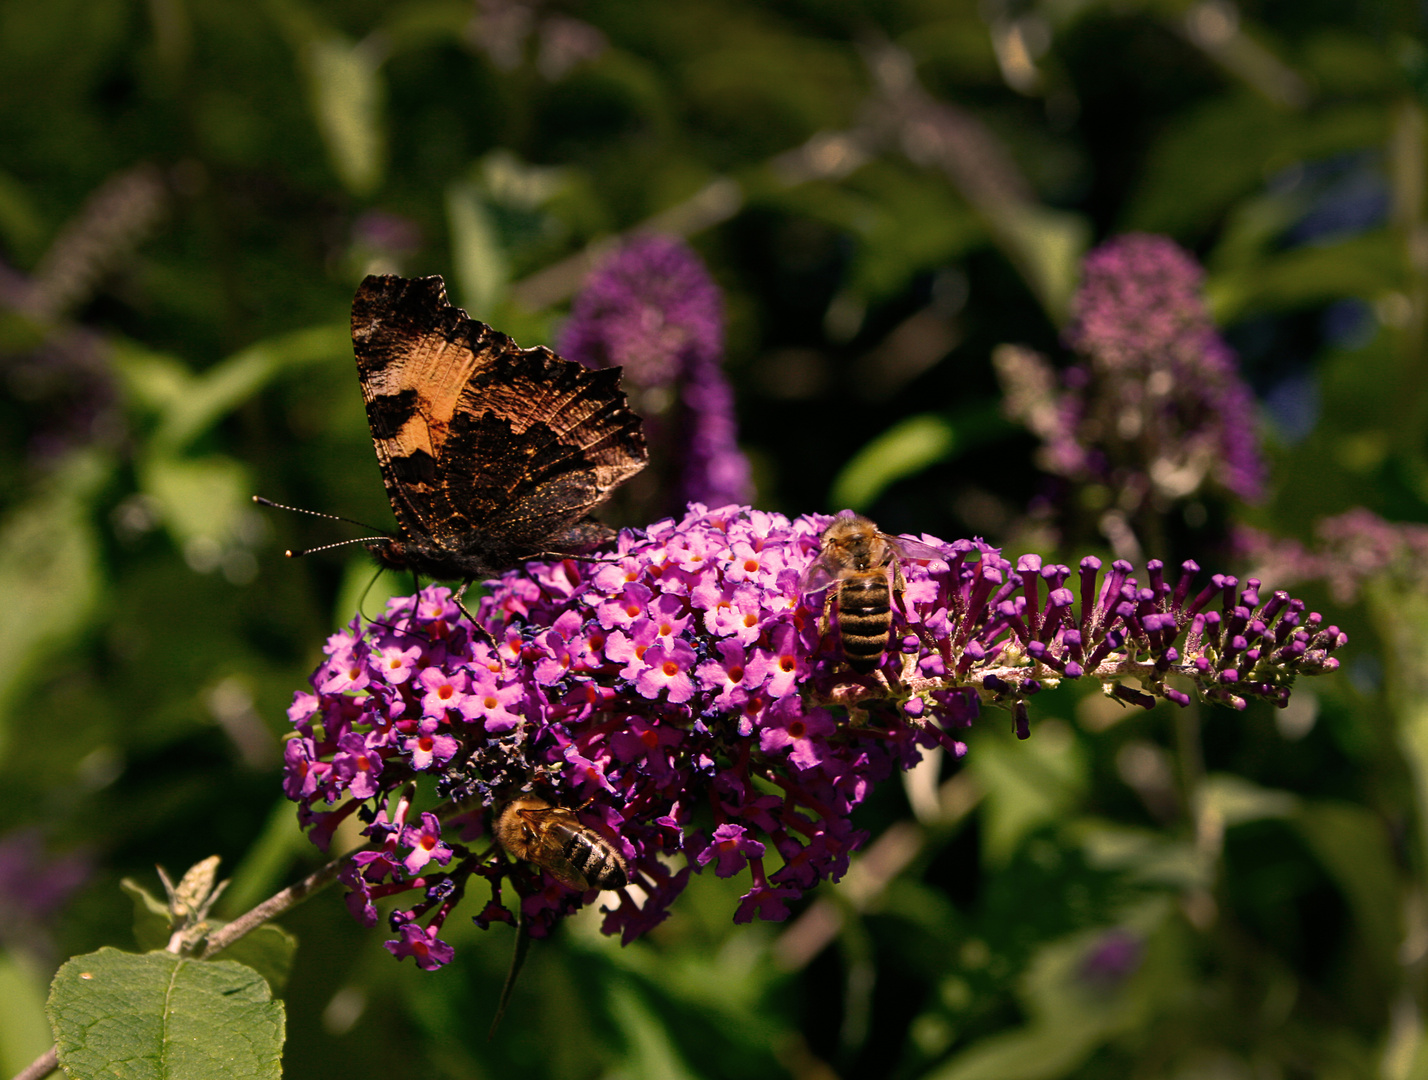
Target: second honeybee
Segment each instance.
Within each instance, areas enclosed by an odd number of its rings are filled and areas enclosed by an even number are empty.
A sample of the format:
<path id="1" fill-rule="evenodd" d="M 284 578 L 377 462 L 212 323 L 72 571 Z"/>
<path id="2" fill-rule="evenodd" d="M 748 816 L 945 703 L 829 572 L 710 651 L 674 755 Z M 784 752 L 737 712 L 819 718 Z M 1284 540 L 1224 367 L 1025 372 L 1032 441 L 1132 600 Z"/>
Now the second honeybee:
<path id="1" fill-rule="evenodd" d="M 628 881 L 628 870 L 623 856 L 611 840 L 580 820 L 575 810 L 551 804 L 535 796 L 524 796 L 507 803 L 497 816 L 494 828 L 496 840 L 507 853 L 546 870 L 562 884 L 581 893 L 593 888 L 604 890 L 623 887 Z"/>
<path id="2" fill-rule="evenodd" d="M 887 648 L 891 625 L 893 592 L 900 595 L 905 585 L 899 560 L 943 560 L 942 553 L 925 543 L 882 533 L 870 519 L 846 510 L 837 516 L 822 533 L 820 554 L 802 575 L 799 591 L 808 594 L 832 587 L 824 602 L 819 631 L 827 633 L 830 612 L 836 601 L 838 626 L 843 657 L 854 671 L 866 675 L 878 667 Z"/>

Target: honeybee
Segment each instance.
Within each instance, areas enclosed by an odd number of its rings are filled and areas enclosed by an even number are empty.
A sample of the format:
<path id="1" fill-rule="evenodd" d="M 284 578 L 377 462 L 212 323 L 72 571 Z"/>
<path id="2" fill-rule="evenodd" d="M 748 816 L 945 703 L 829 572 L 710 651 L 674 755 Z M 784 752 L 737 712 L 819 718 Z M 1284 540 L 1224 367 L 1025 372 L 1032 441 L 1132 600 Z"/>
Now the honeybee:
<path id="1" fill-rule="evenodd" d="M 836 600 L 842 654 L 849 667 L 861 675 L 877 669 L 888 646 L 892 617 L 892 593 L 902 594 L 905 584 L 899 560 L 944 560 L 942 553 L 925 543 L 882 533 L 870 519 L 847 510 L 838 515 L 821 534 L 821 553 L 800 578 L 800 592 L 810 594 L 836 585 L 827 593 L 820 621 L 820 633 L 827 633 L 831 610 Z M 889 588 L 889 567 L 892 571 L 893 585 Z"/>
<path id="2" fill-rule="evenodd" d="M 628 870 L 623 856 L 614 844 L 598 831 L 580 821 L 575 810 L 553 805 L 535 796 L 522 796 L 506 804 L 497 816 L 494 828 L 496 840 L 507 853 L 546 870 L 561 883 L 579 892 L 595 888 L 603 890 L 624 887 L 628 882 Z"/>

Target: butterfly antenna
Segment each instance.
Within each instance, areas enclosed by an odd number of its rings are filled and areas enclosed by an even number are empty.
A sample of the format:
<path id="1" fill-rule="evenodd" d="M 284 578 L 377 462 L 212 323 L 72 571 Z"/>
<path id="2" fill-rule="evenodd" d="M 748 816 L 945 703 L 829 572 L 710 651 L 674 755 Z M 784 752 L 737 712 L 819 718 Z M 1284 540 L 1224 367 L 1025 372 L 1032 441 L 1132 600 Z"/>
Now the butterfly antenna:
<path id="1" fill-rule="evenodd" d="M 340 541 L 312 548 L 295 550 L 290 549 L 285 551 L 286 558 L 295 558 L 348 545 L 378 541 L 391 541 L 391 536 L 381 536 L 358 538 Z"/>
<path id="2" fill-rule="evenodd" d="M 377 529 L 378 527 L 346 517 L 278 503 L 261 496 L 255 495 L 251 499 L 256 504 L 264 506 L 357 525 L 365 529 Z"/>
<path id="3" fill-rule="evenodd" d="M 522 909 L 518 923 L 516 941 L 511 963 L 501 994 L 497 1010 L 488 1033 L 488 1041 L 493 1038 L 503 1017 L 512 994 L 517 977 L 525 961 L 531 939 L 528 930 L 527 919 Z"/>

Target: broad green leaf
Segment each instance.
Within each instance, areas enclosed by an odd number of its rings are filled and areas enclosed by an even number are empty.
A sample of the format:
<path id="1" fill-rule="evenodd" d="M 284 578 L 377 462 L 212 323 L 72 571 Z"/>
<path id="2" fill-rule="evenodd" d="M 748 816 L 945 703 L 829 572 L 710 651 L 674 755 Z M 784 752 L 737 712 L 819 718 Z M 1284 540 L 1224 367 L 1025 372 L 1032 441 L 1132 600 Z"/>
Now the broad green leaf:
<path id="1" fill-rule="evenodd" d="M 219 455 L 197 458 L 160 455 L 142 465 L 139 471 L 141 489 L 158 503 L 165 524 L 195 569 L 210 569 L 221 561 L 223 550 L 239 535 L 241 518 L 252 511 L 251 494 L 252 486 L 248 473 L 237 461 Z"/>
<path id="2" fill-rule="evenodd" d="M 133 1080 L 274 1080 L 281 1076 L 281 1055 L 284 1033 L 284 1009 L 260 974 L 235 962 L 196 962 L 164 952 L 131 954 L 108 947 L 70 960 L 61 967 L 53 982 L 47 1007 L 61 1062 L 68 1075 L 83 1080 L 117 1076 Z"/>
<path id="3" fill-rule="evenodd" d="M 263 340 L 223 360 L 196 378 L 166 412 L 155 441 L 176 448 L 189 445 L 219 421 L 249 400 L 274 378 L 283 373 L 309 364 L 325 362 L 350 363 L 351 351 L 350 329 L 345 323 L 314 326 Z"/>
<path id="4" fill-rule="evenodd" d="M 45 979 L 49 972 L 25 953 L 0 951 L 0 1035 L 0 1073 L 7 1077 L 16 1075 L 53 1044 L 45 1014 Z"/>
<path id="5" fill-rule="evenodd" d="M 384 50 L 371 39 L 355 44 L 337 35 L 318 37 L 307 44 L 304 56 L 313 113 L 333 168 L 345 188 L 354 195 L 363 196 L 373 193 L 382 183 L 386 162 L 384 107 L 385 90 L 380 71 Z"/>
<path id="6" fill-rule="evenodd" d="M 1412 589 L 1405 589 L 1383 576 L 1369 582 L 1363 593 L 1384 646 L 1385 686 L 1393 717 L 1399 747 L 1413 780 L 1416 806 L 1420 821 L 1428 821 L 1428 597 Z M 1419 835 L 1419 843 L 1428 846 L 1428 836 Z"/>
<path id="7" fill-rule="evenodd" d="M 874 301 L 897 294 L 919 272 L 947 264 L 986 241 L 986 227 L 942 177 L 920 169 L 874 160 L 847 179 L 845 186 L 868 196 L 860 211 L 845 224 L 859 239 L 845 287 Z M 796 205 L 799 193 L 793 192 L 790 201 Z"/>
<path id="8" fill-rule="evenodd" d="M 835 479 L 829 494 L 830 508 L 863 510 L 872 505 L 888 487 L 964 450 L 1010 430 L 1010 424 L 1000 414 L 996 405 L 988 404 L 947 415 L 936 413 L 917 414 L 901 421 L 866 444 L 848 461 Z"/>
<path id="9" fill-rule="evenodd" d="M 1333 243 L 1300 247 L 1218 273 L 1206 280 L 1206 300 L 1217 323 L 1230 324 L 1255 311 L 1297 309 L 1349 296 L 1373 301 L 1402 284 L 1401 244 L 1387 229 Z"/>
<path id="10" fill-rule="evenodd" d="M 223 360 L 202 374 L 195 374 L 177 357 L 151 352 L 134 343 L 118 342 L 115 347 L 115 365 L 130 399 L 159 416 L 159 425 L 152 442 L 157 448 L 175 452 L 186 448 L 215 424 L 250 399 L 276 376 L 303 365 L 328 361 L 338 362 L 351 357 L 350 330 L 344 325 L 332 324 L 315 326 L 263 340 Z"/>
<path id="11" fill-rule="evenodd" d="M 1213 857 L 1190 842 L 1168 838 L 1152 830 L 1118 824 L 1084 817 L 1074 823 L 1067 831 L 1081 846 L 1088 865 L 1096 869 L 1121 871 L 1131 882 L 1161 886 L 1179 891 L 1209 887 L 1214 882 L 1215 866 Z"/>
<path id="12" fill-rule="evenodd" d="M 510 273 L 509 262 L 479 187 L 471 182 L 459 182 L 448 186 L 446 202 L 452 245 L 452 256 L 460 304 L 472 317 L 489 319 L 504 296 Z"/>
<path id="13" fill-rule="evenodd" d="M 889 486 L 899 480 L 913 475 L 950 456 L 957 445 L 956 433 L 951 422 L 941 414 L 920 414 L 903 420 L 869 442 L 850 459 L 835 480 L 830 495 L 830 505 L 840 508 L 865 509 Z"/>
<path id="14" fill-rule="evenodd" d="M 234 961 L 254 970 L 264 977 L 275 995 L 281 996 L 285 991 L 298 944 L 297 938 L 273 923 L 265 923 L 216 954 L 209 962 L 216 960 Z M 226 925 L 224 920 L 209 920 L 215 931 Z"/>
<path id="15" fill-rule="evenodd" d="M 1012 857 L 1021 839 L 1041 825 L 1060 821 L 1079 803 L 1087 782 L 1086 762 L 1071 729 L 1060 721 L 1044 721 L 1036 727 L 1032 738 L 1022 741 L 991 732 L 975 733 L 966 764 L 985 793 L 983 814 L 984 828 L 983 852 L 990 867 L 1002 866 Z"/>
<path id="16" fill-rule="evenodd" d="M 247 934 L 218 954 L 216 958 L 240 962 L 262 974 L 276 994 L 281 994 L 285 988 L 296 946 L 296 939 L 276 925 L 268 923 Z M 130 896 L 134 906 L 134 934 L 139 947 L 145 950 L 161 950 L 168 945 L 171 933 L 169 912 L 166 905 L 133 880 L 126 878 L 119 885 Z M 210 919 L 209 924 L 215 931 L 227 924 L 224 920 Z M 289 803 L 288 818 L 293 817 Z"/>
<path id="17" fill-rule="evenodd" d="M 638 1080 L 695 1080 L 697 1075 L 686 1065 L 663 1023 L 628 981 L 617 979 L 611 989 L 609 1004 L 610 1012 L 625 1039 L 627 1057 L 623 1063 L 622 1074 Z"/>
<path id="18" fill-rule="evenodd" d="M 1171 905 L 1156 899 L 1127 912 L 1122 927 L 1146 939 L 1145 955 L 1135 971 L 1116 987 L 1101 987 L 1082 977 L 1086 956 L 1102 940 L 1106 929 L 1080 933 L 1044 946 L 1029 966 L 1019 992 L 1032 1019 L 1026 1026 L 982 1039 L 926 1075 L 927 1080 L 1045 1080 L 1070 1074 L 1097 1046 L 1122 1033 L 1141 1027 L 1161 1002 L 1183 986 L 1184 968 L 1166 928 Z"/>
<path id="19" fill-rule="evenodd" d="M 97 451 L 76 452 L 57 467 L 44 485 L 0 521 L 0 597 L 4 597 L 4 617 L 0 619 L 0 753 L 9 734 L 10 713 L 17 698 L 44 658 L 86 627 L 103 589 L 99 569 L 99 541 L 92 522 L 92 503 L 111 473 L 113 462 Z"/>
<path id="20" fill-rule="evenodd" d="M 1071 298 L 1079 280 L 1080 260 L 1091 240 L 1091 225 L 1082 215 L 1035 205 L 1018 205 L 1001 212 L 994 232 L 1009 258 L 1017 267 L 1051 320 L 1058 325 L 1066 319 Z"/>
<path id="21" fill-rule="evenodd" d="M 1308 845 L 1347 898 L 1354 915 L 1354 928 L 1362 935 L 1382 977 L 1389 978 L 1396 969 L 1402 922 L 1400 888 L 1395 857 L 1384 821 L 1364 807 L 1344 802 L 1303 802 L 1293 819 Z"/>
<path id="22" fill-rule="evenodd" d="M 1201 815 L 1212 814 L 1221 828 L 1258 820 L 1290 817 L 1299 805 L 1296 796 L 1288 792 L 1263 788 L 1234 774 L 1212 774 L 1203 781 L 1197 794 L 1197 812 Z"/>
<path id="23" fill-rule="evenodd" d="M 0 170 L 0 234 L 9 249 L 31 256 L 37 256 L 42 246 L 46 229 L 38 208 L 23 185 L 8 172 Z"/>
<path id="24" fill-rule="evenodd" d="M 1166 232 L 1182 237 L 1205 229 L 1239 198 L 1261 190 L 1268 175 L 1298 163 L 1356 149 L 1376 149 L 1388 138 L 1388 112 L 1375 104 L 1337 104 L 1302 117 L 1288 114 L 1251 92 L 1216 97 L 1184 118 L 1178 118 L 1149 152 L 1143 178 L 1125 213 L 1124 228 Z"/>

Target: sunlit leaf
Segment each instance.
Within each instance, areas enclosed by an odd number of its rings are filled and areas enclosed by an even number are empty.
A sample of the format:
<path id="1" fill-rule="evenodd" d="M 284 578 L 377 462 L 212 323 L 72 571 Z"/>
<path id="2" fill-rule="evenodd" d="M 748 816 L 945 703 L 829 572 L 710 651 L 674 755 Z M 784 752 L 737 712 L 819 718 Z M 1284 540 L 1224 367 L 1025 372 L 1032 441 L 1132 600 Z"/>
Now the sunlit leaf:
<path id="1" fill-rule="evenodd" d="M 1008 207 L 998 219 L 999 228 L 995 230 L 1009 257 L 1018 267 L 1049 317 L 1059 324 L 1066 316 L 1072 295 L 1079 280 L 1080 259 L 1090 244 L 1091 226 L 1082 215 L 1031 205 Z"/>
<path id="2" fill-rule="evenodd" d="M 830 496 L 832 506 L 865 509 L 892 483 L 921 471 L 929 466 L 950 456 L 956 446 L 956 432 L 949 420 L 939 414 L 922 414 L 905 419 L 867 444 L 848 462 L 835 480 Z"/>
<path id="3" fill-rule="evenodd" d="M 333 168 L 343 184 L 353 195 L 369 195 L 381 185 L 386 163 L 384 108 L 385 90 L 380 70 L 383 57 L 381 47 L 371 39 L 355 44 L 335 35 L 313 39 L 306 48 L 305 58 L 313 111 Z"/>
<path id="4" fill-rule="evenodd" d="M 985 793 L 983 806 L 984 822 L 983 852 L 990 866 L 1005 864 L 1023 837 L 1040 826 L 1060 820 L 1078 804 L 1087 783 L 1086 762 L 1071 730 L 1061 721 L 1045 721 L 1037 727 L 1034 737 L 1023 741 L 988 732 L 976 736 L 966 762 Z"/>
<path id="5" fill-rule="evenodd" d="M 68 1075 L 85 1080 L 121 1075 L 139 1080 L 206 1080 L 280 1078 L 284 1020 L 283 1005 L 273 1000 L 267 982 L 256 972 L 237 963 L 192 961 L 164 952 L 133 954 L 107 948 L 66 961 L 55 977 L 47 1008 L 56 1036 L 60 1062 Z"/>
<path id="6" fill-rule="evenodd" d="M 475 184 L 460 181 L 447 188 L 446 203 L 452 241 L 452 252 L 459 303 L 471 316 L 480 319 L 494 318 L 492 312 L 504 296 L 509 276 L 509 262 L 480 191 Z"/>

